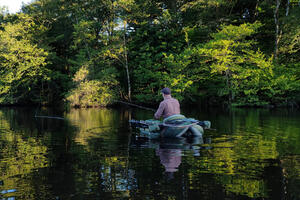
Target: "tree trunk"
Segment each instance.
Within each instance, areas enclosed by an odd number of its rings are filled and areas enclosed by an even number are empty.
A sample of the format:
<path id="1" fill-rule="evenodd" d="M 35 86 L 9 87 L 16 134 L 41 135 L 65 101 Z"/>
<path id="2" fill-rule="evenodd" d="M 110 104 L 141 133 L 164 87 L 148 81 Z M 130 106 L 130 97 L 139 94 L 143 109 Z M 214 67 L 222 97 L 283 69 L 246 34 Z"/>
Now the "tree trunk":
<path id="1" fill-rule="evenodd" d="M 288 16 L 289 12 L 290 0 L 287 0 L 286 12 L 286 16 Z"/>
<path id="2" fill-rule="evenodd" d="M 279 14 L 280 0 L 277 0 L 276 3 L 276 9 L 274 13 L 274 17 L 275 21 L 276 31 L 275 45 L 275 49 L 274 56 L 276 60 L 278 58 L 279 50 L 279 43 L 281 39 L 283 32 L 284 19 L 281 24 L 281 28 L 280 29 Z M 285 16 L 287 17 L 289 14 L 290 0 L 287 0 Z"/>
<path id="3" fill-rule="evenodd" d="M 232 93 L 231 89 L 230 74 L 230 70 L 228 69 L 225 71 L 226 75 L 226 82 L 228 93 L 229 91 L 228 98 L 228 102 L 230 106 L 232 103 Z"/>
<path id="4" fill-rule="evenodd" d="M 278 51 L 279 35 L 280 28 L 279 25 L 279 14 L 280 0 L 276 0 L 276 7 L 274 12 L 275 28 L 275 45 L 274 54 L 274 58 L 277 59 L 278 55 Z"/>
<path id="5" fill-rule="evenodd" d="M 259 0 L 256 1 L 255 12 L 254 17 L 256 20 L 259 14 L 258 7 L 259 9 L 258 5 L 259 7 Z"/>
<path id="6" fill-rule="evenodd" d="M 131 99 L 131 89 L 130 78 L 128 66 L 128 58 L 127 54 L 126 41 L 126 26 L 127 22 L 125 20 L 124 23 L 124 52 L 125 66 L 127 75 L 128 91 L 128 99 L 130 103 Z"/>

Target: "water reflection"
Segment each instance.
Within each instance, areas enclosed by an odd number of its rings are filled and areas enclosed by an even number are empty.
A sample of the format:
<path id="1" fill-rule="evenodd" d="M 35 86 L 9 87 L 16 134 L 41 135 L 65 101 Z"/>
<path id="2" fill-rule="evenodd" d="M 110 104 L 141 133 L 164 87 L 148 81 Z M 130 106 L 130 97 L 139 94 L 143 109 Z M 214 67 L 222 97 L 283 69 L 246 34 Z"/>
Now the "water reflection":
<path id="1" fill-rule="evenodd" d="M 156 155 L 159 156 L 161 164 L 165 167 L 165 172 L 169 172 L 170 173 L 175 172 L 177 171 L 179 166 L 181 163 L 181 153 L 182 153 L 180 149 L 156 149 Z"/>
<path id="2" fill-rule="evenodd" d="M 128 121 L 131 117 L 135 119 L 146 119 L 153 116 L 151 112 L 131 109 L 77 109 L 64 113 L 55 113 L 55 116 L 64 116 L 66 120 L 41 119 L 37 120 L 33 118 L 35 110 L 30 108 L 24 109 L 0 109 L 0 199 L 133 199 L 268 199 L 300 199 L 300 193 L 298 189 L 300 185 L 300 127 L 298 123 L 300 116 L 286 112 L 278 112 L 263 110 L 242 110 L 203 112 L 195 111 L 184 114 L 199 119 L 210 119 L 217 131 L 205 132 L 204 137 L 191 140 L 185 138 L 154 140 L 144 140 L 136 137 L 130 129 Z M 48 110 L 43 110 L 43 115 L 47 114 Z"/>
<path id="3" fill-rule="evenodd" d="M 156 156 L 158 156 L 160 160 L 160 163 L 164 166 L 165 170 L 165 174 L 167 175 L 169 179 L 173 179 L 173 173 L 177 172 L 179 168 L 182 161 L 182 157 L 185 153 L 192 152 L 194 156 L 200 156 L 200 149 L 199 145 L 203 144 L 203 137 L 183 138 L 185 137 L 179 138 L 162 138 L 158 140 L 151 140 L 144 138 L 134 137 L 131 146 L 135 148 L 151 148 L 155 149 Z"/>

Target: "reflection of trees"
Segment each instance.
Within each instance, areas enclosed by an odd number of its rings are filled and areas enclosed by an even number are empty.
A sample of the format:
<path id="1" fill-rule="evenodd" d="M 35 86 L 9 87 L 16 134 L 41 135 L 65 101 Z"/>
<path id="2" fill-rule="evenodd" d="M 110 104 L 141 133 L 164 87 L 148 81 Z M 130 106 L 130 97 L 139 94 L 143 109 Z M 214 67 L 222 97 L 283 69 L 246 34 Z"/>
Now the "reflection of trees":
<path id="1" fill-rule="evenodd" d="M 67 118 L 71 119 L 74 125 L 78 127 L 78 131 L 76 134 L 75 141 L 83 145 L 87 145 L 88 140 L 95 137 L 100 137 L 103 139 L 116 140 L 116 138 L 111 138 L 117 135 L 115 133 L 117 131 L 119 126 L 122 126 L 122 123 L 127 123 L 129 119 L 121 119 L 129 113 L 125 111 L 120 113 L 115 110 L 111 109 L 73 109 L 67 114 Z"/>
<path id="2" fill-rule="evenodd" d="M 289 155 L 291 156 L 287 156 L 281 159 L 281 164 L 283 169 L 283 173 L 285 177 L 287 186 L 287 191 L 285 191 L 287 194 L 287 199 L 300 199 L 300 195 L 299 191 L 300 185 L 300 155 Z"/>
<path id="3" fill-rule="evenodd" d="M 14 192 L 9 192 L 2 196 L 8 197 L 12 197 L 16 195 L 25 199 L 31 199 L 35 196 L 41 196 L 45 197 L 49 195 L 47 185 L 43 185 L 39 186 L 40 180 L 34 180 L 35 178 L 34 172 L 39 169 L 44 168 L 49 166 L 48 160 L 46 156 L 47 152 L 47 148 L 43 143 L 41 139 L 37 138 L 25 138 L 22 132 L 12 130 L 14 129 L 6 118 L 4 113 L 0 110 L 0 121 L 1 125 L 0 136 L 1 156 L 0 169 L 1 169 L 0 174 L 2 185 L 0 187 L 2 191 L 13 190 Z"/>
<path id="4" fill-rule="evenodd" d="M 57 181 L 60 181 L 66 177 L 61 173 L 57 173 L 57 168 L 61 167 L 69 159 L 67 153 L 70 149 L 75 128 L 70 126 L 67 120 L 39 119 L 34 119 L 35 110 L 28 108 L 20 108 L 16 109 L 1 109 L 0 125 L 2 134 L 0 140 L 2 148 L 1 154 L 3 157 L 0 162 L 1 169 L 1 180 L 3 180 L 3 185 L 0 189 L 7 190 L 14 189 L 17 191 L 2 195 L 6 197 L 14 196 L 20 199 L 54 199 L 57 193 L 55 191 L 58 185 L 62 185 L 63 181 L 56 185 Z M 55 115 L 50 112 L 49 116 Z M 68 185 L 72 186 L 68 181 Z M 68 189 L 64 192 L 68 193 Z M 47 110 L 42 111 L 47 113 Z M 72 171 L 69 175 L 72 176 Z M 68 166 L 67 163 L 64 167 Z"/>
<path id="5" fill-rule="evenodd" d="M 269 192 L 282 195 L 280 190 L 276 191 L 275 181 L 279 188 L 283 188 L 281 167 L 278 159 L 284 155 L 291 147 L 295 148 L 296 140 L 289 141 L 284 138 L 298 138 L 295 134 L 289 131 L 296 131 L 293 124 L 289 124 L 286 129 L 281 126 L 282 118 L 275 115 L 270 117 L 265 110 L 252 112 L 244 111 L 233 111 L 230 126 L 231 134 L 222 136 L 212 133 L 212 144 L 200 145 L 204 148 L 208 146 L 207 150 L 201 150 L 201 157 L 195 157 L 190 153 L 185 152 L 185 156 L 181 159 L 181 163 L 171 182 L 164 175 L 165 168 L 161 163 L 160 158 L 156 156 L 154 149 L 130 149 L 129 155 L 127 150 L 128 134 L 121 128 L 127 126 L 126 118 L 129 114 L 111 110 L 103 110 L 101 114 L 92 110 L 79 110 L 67 116 L 71 119 L 78 119 L 78 123 L 74 121 L 78 129 L 75 135 L 75 140 L 83 148 L 71 149 L 71 153 L 78 161 L 72 165 L 72 170 L 75 174 L 74 181 L 83 190 L 89 189 L 91 194 L 95 193 L 110 198 L 120 198 L 129 196 L 134 199 L 156 198 L 163 199 L 167 196 L 172 199 L 190 199 L 201 196 L 207 199 L 214 199 L 239 196 L 243 198 L 270 198 L 274 196 Z M 294 171 L 300 167 L 296 167 L 289 170 Z M 297 148 L 291 151 L 298 152 Z M 287 142 L 282 144 L 282 140 Z M 223 116 L 222 120 L 227 117 Z"/>
<path id="6" fill-rule="evenodd" d="M 61 121 L 47 120 L 33 120 L 34 111 L 17 109 L 9 109 L 0 111 L 0 132 L 1 158 L 0 162 L 1 172 L 0 186 L 1 190 L 17 189 L 16 191 L 1 195 L 5 197 L 15 196 L 21 199 L 49 199 L 57 197 L 64 199 L 93 199 L 97 198 L 110 199 L 130 198 L 135 199 L 196 199 L 200 197 L 204 199 L 219 199 L 240 197 L 241 199 L 254 198 L 270 198 L 282 195 L 285 187 L 290 199 L 299 199 L 298 193 L 300 172 L 299 157 L 299 129 L 291 120 L 282 127 L 279 123 L 285 117 L 274 114 L 271 118 L 266 112 L 235 112 L 230 126 L 232 133 L 220 135 L 221 131 L 205 133 L 205 141 L 210 135 L 212 142 L 207 144 L 196 144 L 199 156 L 195 156 L 194 149 L 186 143 L 175 144 L 164 141 L 160 141 L 145 148 L 128 148 L 128 119 L 132 114 L 126 110 L 104 109 L 88 109 L 72 110 L 64 117 L 68 120 Z M 176 149 L 182 152 L 183 156 L 171 180 L 167 178 L 165 164 L 155 150 L 158 146 L 164 153 L 171 153 L 172 159 L 172 149 Z M 133 118 L 144 113 L 132 113 Z M 164 154 L 166 159 L 171 154 Z"/>
<path id="7" fill-rule="evenodd" d="M 129 192 L 128 186 L 129 186 L 128 179 L 133 176 L 133 171 L 128 168 L 128 136 L 127 127 L 129 114 L 127 110 L 99 109 L 75 109 L 70 111 L 70 112 L 67 116 L 78 129 L 75 135 L 76 149 L 71 149 L 75 155 L 79 155 L 76 162 L 73 166 L 73 170 L 76 174 L 75 181 L 82 184 L 83 190 L 89 190 L 88 194 L 98 194 L 107 198 L 118 198 L 128 196 Z"/>
<path id="8" fill-rule="evenodd" d="M 269 160 L 276 159 L 278 155 L 276 148 L 276 142 L 263 140 L 260 135 L 249 135 L 232 137 L 223 137 L 217 138 L 211 146 L 212 148 L 204 153 L 202 159 L 196 159 L 192 157 L 187 158 L 191 166 L 189 175 L 191 180 L 203 173 L 215 174 L 215 178 L 225 187 L 226 191 L 241 195 L 245 195 L 249 197 L 267 197 L 267 188 L 262 175 L 264 168 L 270 164 L 263 160 Z"/>
<path id="9" fill-rule="evenodd" d="M 4 185 L 0 186 L 3 190 L 16 189 L 16 192 L 4 194 L 6 197 L 13 196 L 25 199 L 50 199 L 56 196 L 63 198 L 75 198 L 84 199 L 91 196 L 94 197 L 98 195 L 109 199 L 128 196 L 129 192 L 128 187 L 128 180 L 133 176 L 134 172 L 128 168 L 128 152 L 127 145 L 128 135 L 126 131 L 122 131 L 123 127 L 127 128 L 128 118 L 128 114 L 126 111 L 86 109 L 88 110 L 71 110 L 67 116 L 65 121 L 59 121 L 44 119 L 33 120 L 34 111 L 29 109 L 28 110 L 16 109 L 8 109 L 0 114 L 1 131 L 1 143 L 2 149 L 1 154 L 6 156 L 5 160 L 1 159 L 0 165 L 2 170 L 0 179 Z M 74 124 L 70 125 L 69 121 Z"/>
<path id="10" fill-rule="evenodd" d="M 300 130 L 298 125 L 299 117 L 299 112 L 293 112 L 289 110 L 251 109 L 242 109 L 237 108 L 223 112 L 217 111 L 204 112 L 208 115 L 204 116 L 213 121 L 213 128 L 217 128 L 218 132 L 209 134 L 213 136 L 213 142 L 210 150 L 203 152 L 200 160 L 190 157 L 187 158 L 191 168 L 189 172 L 192 187 L 202 187 L 197 185 L 197 177 L 202 176 L 204 173 L 215 174 L 215 179 L 224 186 L 227 192 L 239 195 L 244 195 L 250 197 L 267 197 L 271 198 L 277 195 L 277 197 L 284 195 L 283 190 L 286 187 L 291 188 L 290 192 L 293 194 L 298 194 L 291 184 L 286 185 L 281 169 L 286 170 L 280 160 L 286 160 L 286 156 L 292 154 L 299 155 L 300 151 Z M 202 113 L 192 113 L 193 117 L 203 119 Z M 294 172 L 300 169 L 299 165 L 289 169 Z M 292 176 L 286 177 L 294 182 L 296 179 Z M 275 187 L 276 183 L 278 187 Z"/>

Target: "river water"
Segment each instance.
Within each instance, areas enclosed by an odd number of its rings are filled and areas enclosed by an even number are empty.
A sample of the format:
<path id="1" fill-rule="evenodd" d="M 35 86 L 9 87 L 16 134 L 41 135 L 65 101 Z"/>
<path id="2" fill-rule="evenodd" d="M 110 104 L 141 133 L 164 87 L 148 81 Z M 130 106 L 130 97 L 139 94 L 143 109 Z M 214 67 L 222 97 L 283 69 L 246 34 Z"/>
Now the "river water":
<path id="1" fill-rule="evenodd" d="M 151 111 L 129 108 L 97 109 L 72 109 L 66 112 L 43 108 L 37 111 L 33 108 L 0 108 L 0 199 L 48 199 L 169 199 L 300 199 L 300 112 L 295 110 L 255 109 L 234 109 L 230 110 L 214 109 L 201 109 L 196 107 L 192 109 L 183 109 L 183 115 L 201 120 L 211 120 L 213 130 L 206 130 L 202 139 L 167 139 L 152 141 L 137 137 L 133 128 L 129 126 L 128 119 L 149 119 L 154 115 Z M 39 115 L 64 117 L 64 119 L 34 118 L 35 113 Z"/>

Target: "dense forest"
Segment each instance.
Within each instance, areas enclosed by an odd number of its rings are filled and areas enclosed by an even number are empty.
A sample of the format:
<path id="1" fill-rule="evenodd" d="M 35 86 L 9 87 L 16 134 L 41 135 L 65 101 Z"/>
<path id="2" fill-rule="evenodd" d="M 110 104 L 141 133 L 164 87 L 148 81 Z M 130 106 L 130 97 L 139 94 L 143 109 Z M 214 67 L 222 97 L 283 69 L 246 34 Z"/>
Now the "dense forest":
<path id="1" fill-rule="evenodd" d="M 64 103 L 74 106 L 88 107 L 93 106 L 106 106 L 120 99 L 148 105 L 155 104 L 161 100 L 160 90 L 164 87 L 171 87 L 173 96 L 186 104 L 249 106 L 298 106 L 300 102 L 300 0 L 295 0 L 36 0 L 23 7 L 21 13 L 11 14 L 4 7 L 0 9 L 0 105 L 30 105 L 34 104 L 53 105 Z"/>

